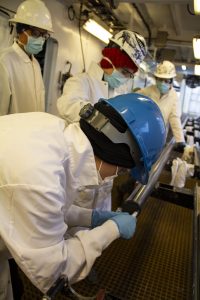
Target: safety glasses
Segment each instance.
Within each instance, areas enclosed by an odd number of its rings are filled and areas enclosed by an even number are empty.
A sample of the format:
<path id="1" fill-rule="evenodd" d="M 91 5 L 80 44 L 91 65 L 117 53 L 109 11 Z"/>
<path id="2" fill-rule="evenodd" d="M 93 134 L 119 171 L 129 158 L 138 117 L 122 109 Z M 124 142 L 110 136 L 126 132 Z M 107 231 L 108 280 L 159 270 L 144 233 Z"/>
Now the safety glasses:
<path id="1" fill-rule="evenodd" d="M 162 82 L 164 82 L 168 84 L 172 84 L 173 80 L 172 78 L 170 79 L 160 78 L 156 77 L 156 80 Z"/>
<path id="2" fill-rule="evenodd" d="M 37 28 L 31 27 L 28 29 L 31 31 L 31 35 L 36 38 L 42 37 L 46 39 L 47 40 L 50 36 L 50 35 L 47 31 L 43 31 Z"/>
<path id="3" fill-rule="evenodd" d="M 134 72 L 132 72 L 129 70 L 125 68 L 120 68 L 120 72 L 126 77 L 130 78 L 134 78 Z"/>

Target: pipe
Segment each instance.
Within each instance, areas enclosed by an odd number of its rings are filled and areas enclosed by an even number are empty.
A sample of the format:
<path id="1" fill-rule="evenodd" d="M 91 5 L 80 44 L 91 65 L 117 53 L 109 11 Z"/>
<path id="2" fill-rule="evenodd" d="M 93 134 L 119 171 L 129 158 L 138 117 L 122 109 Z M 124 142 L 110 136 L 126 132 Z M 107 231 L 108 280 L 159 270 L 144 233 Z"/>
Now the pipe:
<path id="1" fill-rule="evenodd" d="M 130 200 L 136 203 L 141 209 L 142 207 L 146 201 L 147 198 L 152 191 L 158 179 L 163 168 L 166 163 L 173 148 L 175 141 L 173 137 L 171 140 L 164 149 L 160 157 L 157 161 L 153 166 L 149 177 L 148 183 L 147 185 L 143 185 L 139 184 L 139 188 L 137 188 L 136 194 L 134 190 L 133 193 L 129 196 L 127 200 L 130 201 Z"/>
<path id="2" fill-rule="evenodd" d="M 161 154 L 159 158 L 153 166 L 151 170 L 149 178 L 148 183 L 149 184 L 145 185 L 138 184 L 136 188 L 128 198 L 125 203 L 132 202 L 139 211 L 142 208 L 148 197 L 154 188 L 155 185 L 163 169 L 163 168 L 167 161 L 173 148 L 175 142 L 175 138 L 173 136 L 171 139 L 165 147 Z M 184 127 L 188 119 L 187 115 L 182 122 L 182 127 Z"/>

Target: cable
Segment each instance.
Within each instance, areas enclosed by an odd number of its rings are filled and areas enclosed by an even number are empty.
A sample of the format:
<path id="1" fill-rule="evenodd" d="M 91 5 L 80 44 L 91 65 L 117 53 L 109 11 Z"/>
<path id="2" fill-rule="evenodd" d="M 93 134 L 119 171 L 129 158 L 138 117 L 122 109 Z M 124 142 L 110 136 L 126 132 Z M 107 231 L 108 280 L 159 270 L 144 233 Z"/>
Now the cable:
<path id="1" fill-rule="evenodd" d="M 74 295 L 78 298 L 76 299 L 83 300 L 95 300 L 97 295 L 93 296 L 89 296 L 87 297 L 82 295 L 78 293 L 68 284 L 69 289 L 73 295 Z"/>
<path id="2" fill-rule="evenodd" d="M 14 14 L 16 13 L 16 12 L 9 9 L 5 7 L 1 6 L 0 7 L 1 9 L 5 10 Z"/>
<path id="3" fill-rule="evenodd" d="M 98 295 L 92 296 L 84 296 L 76 292 L 71 286 L 68 281 L 67 277 L 63 275 L 61 275 L 48 290 L 44 296 L 43 294 L 42 300 L 51 300 L 55 299 L 56 295 L 60 292 L 62 291 L 63 294 L 68 295 L 69 290 L 72 294 L 72 295 L 76 297 L 76 299 L 83 300 L 95 300 L 97 296 Z"/>
<path id="4" fill-rule="evenodd" d="M 79 17 L 76 16 L 76 13 L 73 6 L 72 5 L 68 7 L 68 17 L 70 21 L 74 21 L 76 18 L 78 21 L 78 25 L 80 41 L 81 48 L 81 52 L 83 64 L 83 68 L 82 72 L 85 72 L 85 60 L 83 48 L 82 35 L 81 26 L 82 28 L 82 18 L 81 18 L 83 14 L 83 0 L 81 0 L 80 4 Z"/>
<path id="5" fill-rule="evenodd" d="M 10 18 L 10 15 L 2 9 L 0 7 L 0 12 L 4 14 L 8 17 Z"/>
<path id="6" fill-rule="evenodd" d="M 83 68 L 82 72 L 85 72 L 85 60 L 83 48 L 82 35 L 81 26 L 82 28 L 82 18 L 81 18 L 83 14 L 83 0 L 81 0 L 80 4 L 79 17 L 77 17 L 76 13 L 73 6 L 72 5 L 68 7 L 68 17 L 70 21 L 74 21 L 76 18 L 78 21 L 79 35 L 80 39 L 81 51 L 83 64 Z"/>
<path id="7" fill-rule="evenodd" d="M 187 10 L 191 16 L 192 15 L 195 16 L 195 15 L 190 9 L 189 4 L 187 4 Z"/>
<path id="8" fill-rule="evenodd" d="M 15 12 L 6 8 L 2 6 L 0 6 L 0 12 L 4 14 L 5 15 L 10 19 L 10 17 L 11 17 L 9 13 L 7 13 L 7 11 L 10 12 L 15 13 Z M 14 25 L 9 22 L 10 30 L 10 34 L 12 34 L 14 26 L 12 26 Z"/>
<path id="9" fill-rule="evenodd" d="M 83 72 L 85 72 L 85 60 L 83 48 L 82 38 L 81 25 L 81 20 L 82 12 L 83 2 L 82 0 L 80 4 L 79 19 L 79 35 L 80 39 L 81 51 L 83 63 Z"/>
<path id="10" fill-rule="evenodd" d="M 151 31 L 149 26 L 142 14 L 139 9 L 136 5 L 137 4 L 132 3 L 132 5 L 135 9 L 142 20 L 147 29 L 147 30 L 149 34 L 148 43 L 149 48 L 151 45 Z"/>

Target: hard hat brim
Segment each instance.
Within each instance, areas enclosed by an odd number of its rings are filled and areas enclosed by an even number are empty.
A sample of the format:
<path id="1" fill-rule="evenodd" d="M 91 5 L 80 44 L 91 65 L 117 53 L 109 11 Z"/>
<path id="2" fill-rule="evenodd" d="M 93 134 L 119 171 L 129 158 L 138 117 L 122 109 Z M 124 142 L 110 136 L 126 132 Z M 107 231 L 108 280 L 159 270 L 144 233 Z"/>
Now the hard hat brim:
<path id="1" fill-rule="evenodd" d="M 156 77 L 166 79 L 171 79 L 176 77 L 178 75 L 174 74 L 173 76 L 162 75 L 155 72 L 154 75 Z"/>
<path id="2" fill-rule="evenodd" d="M 28 22 L 18 18 L 13 18 L 9 20 L 9 22 L 14 23 L 19 23 L 28 25 L 42 29 L 47 30 L 49 32 L 54 33 L 53 29 L 51 29 L 48 27 L 42 26 L 44 27 L 39 26 L 41 27 L 38 27 L 34 25 L 30 22 Z"/>

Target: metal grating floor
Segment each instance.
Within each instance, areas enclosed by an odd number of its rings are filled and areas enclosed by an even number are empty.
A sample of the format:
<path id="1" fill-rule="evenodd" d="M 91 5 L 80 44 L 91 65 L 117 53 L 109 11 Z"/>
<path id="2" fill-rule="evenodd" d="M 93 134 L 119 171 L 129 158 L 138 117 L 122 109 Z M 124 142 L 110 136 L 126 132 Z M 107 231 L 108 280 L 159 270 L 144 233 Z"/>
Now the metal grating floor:
<path id="1" fill-rule="evenodd" d="M 144 207 L 141 214 L 138 219 L 137 229 L 133 239 L 129 241 L 121 240 L 115 241 L 110 247 L 106 249 L 101 257 L 96 262 L 94 267 L 99 283 L 93 284 L 87 280 L 78 283 L 73 286 L 76 291 L 86 296 L 90 296 L 96 293 L 99 288 L 105 288 L 118 298 L 125 300 L 191 300 L 192 283 L 192 211 L 154 198 L 149 198 Z M 24 283 L 25 293 L 23 297 L 24 300 L 41 299 L 41 294 L 31 284 L 22 273 L 21 275 Z M 69 299 L 63 296 L 59 295 L 56 299 L 60 300 Z"/>

